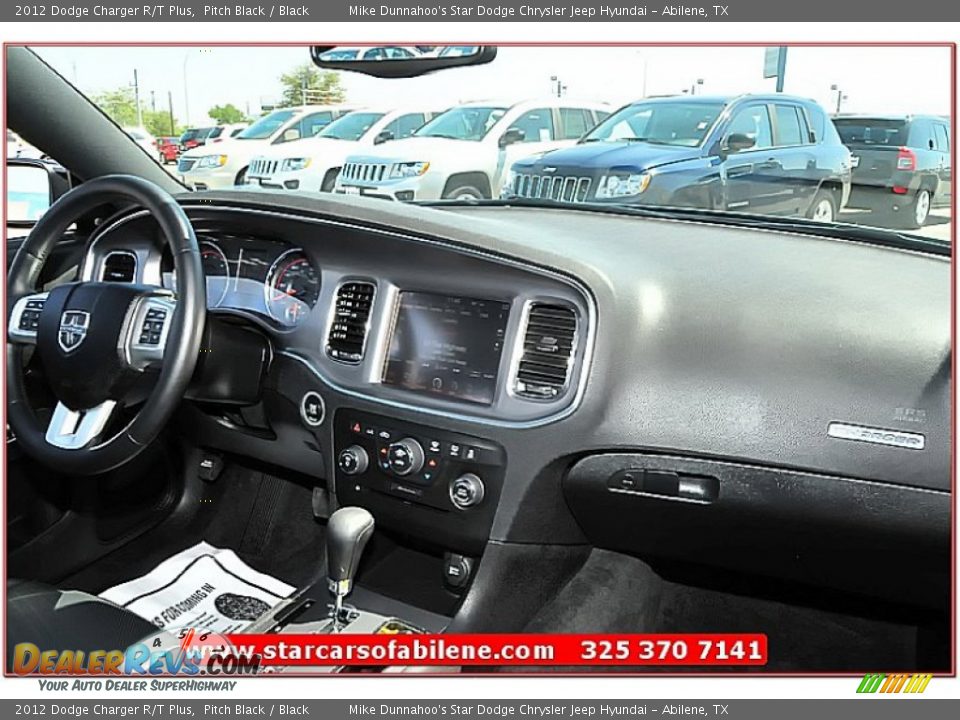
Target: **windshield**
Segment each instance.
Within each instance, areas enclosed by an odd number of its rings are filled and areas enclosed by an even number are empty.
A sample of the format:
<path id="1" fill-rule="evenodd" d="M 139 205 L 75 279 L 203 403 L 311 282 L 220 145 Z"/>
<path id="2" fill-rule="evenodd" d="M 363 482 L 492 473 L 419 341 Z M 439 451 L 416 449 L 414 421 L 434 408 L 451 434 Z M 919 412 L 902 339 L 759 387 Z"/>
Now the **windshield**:
<path id="1" fill-rule="evenodd" d="M 481 200 L 563 205 L 572 210 L 595 208 L 673 208 L 880 228 L 948 242 L 952 235 L 951 55 L 942 47 L 798 46 L 790 49 L 787 74 L 778 93 L 776 77 L 764 77 L 768 48 L 753 46 L 500 46 L 490 62 L 409 77 L 381 77 L 314 65 L 310 47 L 240 45 L 207 47 L 43 46 L 34 51 L 103 111 L 120 128 L 129 128 L 144 153 L 187 189 L 232 192 L 252 189 L 301 194 L 306 203 L 326 192 L 408 203 Z M 381 65 L 393 52 L 415 53 L 419 58 L 463 63 L 481 50 L 462 37 L 463 45 L 343 46 L 327 50 L 324 57 Z M 8 140 L 8 156 L 43 159 L 48 153 L 17 138 Z M 279 144 L 318 136 L 331 142 L 298 144 L 296 151 L 277 152 Z M 171 149 L 153 138 L 179 137 Z M 115 173 L 129 172 L 118 152 Z M 131 86 L 131 68 L 136 68 L 140 88 Z M 917 82 L 916 67 L 931 81 Z"/>
<path id="2" fill-rule="evenodd" d="M 384 113 L 377 113 L 353 112 L 333 122 L 320 131 L 316 136 L 328 138 L 353 141 L 358 140 L 379 120 L 384 117 Z"/>
<path id="3" fill-rule="evenodd" d="M 677 102 L 659 102 L 633 105 L 622 109 L 607 118 L 583 138 L 583 142 L 598 141 L 640 141 L 656 144 L 695 147 L 701 144 L 723 109 L 723 103 Z"/>
<path id="4" fill-rule="evenodd" d="M 504 115 L 508 109 L 504 107 L 484 107 L 471 106 L 455 108 L 443 113 L 426 124 L 413 134 L 417 136 L 437 137 L 461 140 L 476 141 L 482 140 Z"/>
<path id="5" fill-rule="evenodd" d="M 296 114 L 294 110 L 278 110 L 263 117 L 245 129 L 235 136 L 239 140 L 256 140 L 267 139 L 271 137 Z"/>

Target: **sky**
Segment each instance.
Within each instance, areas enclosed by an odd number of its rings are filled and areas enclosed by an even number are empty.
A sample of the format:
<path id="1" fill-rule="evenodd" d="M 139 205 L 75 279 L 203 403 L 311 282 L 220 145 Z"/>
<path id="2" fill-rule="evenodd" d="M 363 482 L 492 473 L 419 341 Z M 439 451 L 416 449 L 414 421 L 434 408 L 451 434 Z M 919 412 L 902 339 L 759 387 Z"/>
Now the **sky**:
<path id="1" fill-rule="evenodd" d="M 676 94 L 697 85 L 697 94 L 730 94 L 774 91 L 775 80 L 762 78 L 764 48 L 760 47 L 502 47 L 489 65 L 456 69 L 414 79 L 388 80 L 341 72 L 348 102 L 378 104 L 452 103 L 483 98 L 522 99 L 550 95 L 558 77 L 569 97 L 605 101 L 617 106 L 647 95 Z M 207 111 L 215 105 L 229 103 L 252 115 L 281 97 L 280 75 L 309 59 L 307 47 L 85 47 L 39 47 L 36 52 L 87 95 L 133 83 L 136 69 L 143 102 L 167 110 L 169 93 L 176 119 L 185 124 L 208 125 Z M 950 57 L 948 48 L 791 47 L 788 51 L 784 92 L 815 99 L 831 112 L 836 111 L 838 87 L 843 95 L 843 112 L 949 114 L 951 95 Z"/>

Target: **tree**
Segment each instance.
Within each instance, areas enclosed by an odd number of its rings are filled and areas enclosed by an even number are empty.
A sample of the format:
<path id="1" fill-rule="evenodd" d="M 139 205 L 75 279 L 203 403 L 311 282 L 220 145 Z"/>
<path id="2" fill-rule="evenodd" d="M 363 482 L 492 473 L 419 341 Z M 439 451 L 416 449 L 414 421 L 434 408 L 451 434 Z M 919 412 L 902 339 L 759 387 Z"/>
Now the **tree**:
<path id="1" fill-rule="evenodd" d="M 155 111 L 144 108 L 142 111 L 143 124 L 149 133 L 157 137 L 179 135 L 182 131 L 174 117 L 173 121 L 173 126 L 171 129 L 171 120 L 170 113 L 166 110 L 157 110 Z"/>
<path id="2" fill-rule="evenodd" d="M 122 127 L 136 126 L 138 122 L 134 90 L 130 87 L 121 87 L 115 90 L 106 91 L 97 94 L 92 97 L 93 102 L 99 107 L 115 122 Z"/>
<path id="3" fill-rule="evenodd" d="M 122 127 L 132 127 L 138 125 L 138 117 L 134 90 L 130 87 L 121 87 L 115 90 L 104 91 L 91 97 L 93 102 L 99 107 L 115 122 Z M 172 131 L 170 113 L 165 110 L 151 110 L 141 101 L 141 111 L 142 123 L 145 129 L 154 136 L 162 136 L 177 135 L 181 131 L 175 118 Z"/>
<path id="4" fill-rule="evenodd" d="M 246 118 L 244 113 L 231 103 L 223 105 L 217 105 L 211 108 L 208 112 L 209 117 L 213 119 L 218 124 L 226 124 L 243 122 Z"/>
<path id="5" fill-rule="evenodd" d="M 282 99 L 277 107 L 287 107 L 305 104 L 336 104 L 341 103 L 345 100 L 346 94 L 341 82 L 339 74 L 332 71 L 321 71 L 308 62 L 298 66 L 289 72 L 280 76 L 280 81 L 283 86 Z"/>

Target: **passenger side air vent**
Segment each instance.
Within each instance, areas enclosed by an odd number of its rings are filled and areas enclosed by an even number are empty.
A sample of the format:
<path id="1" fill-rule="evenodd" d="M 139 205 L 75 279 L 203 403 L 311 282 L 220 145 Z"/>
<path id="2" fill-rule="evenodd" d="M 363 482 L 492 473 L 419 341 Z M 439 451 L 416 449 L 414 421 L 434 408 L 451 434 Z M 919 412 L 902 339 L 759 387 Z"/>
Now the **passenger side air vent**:
<path id="1" fill-rule="evenodd" d="M 347 363 L 359 363 L 363 357 L 368 324 L 376 288 L 374 284 L 366 282 L 348 282 L 340 286 L 337 292 L 334 315 L 329 331 L 327 345 L 327 353 L 332 359 Z"/>
<path id="2" fill-rule="evenodd" d="M 137 258 L 133 253 L 124 251 L 115 251 L 108 254 L 103 262 L 101 276 L 101 282 L 122 283 L 130 283 L 135 282 L 137 266 Z"/>
<path id="3" fill-rule="evenodd" d="M 517 395 L 524 397 L 543 400 L 555 399 L 564 393 L 570 377 L 577 333 L 577 315 L 572 308 L 561 305 L 534 303 L 529 307 L 523 344 L 523 350 L 518 366 L 514 388 Z"/>

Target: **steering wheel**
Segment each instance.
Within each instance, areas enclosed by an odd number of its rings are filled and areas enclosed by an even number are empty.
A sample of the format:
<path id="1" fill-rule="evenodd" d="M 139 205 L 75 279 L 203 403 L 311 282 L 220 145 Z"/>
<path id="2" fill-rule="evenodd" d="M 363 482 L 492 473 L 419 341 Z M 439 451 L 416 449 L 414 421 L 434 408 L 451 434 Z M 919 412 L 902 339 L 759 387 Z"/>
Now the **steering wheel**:
<path id="1" fill-rule="evenodd" d="M 8 422 L 24 452 L 49 466 L 74 474 L 104 473 L 134 458 L 159 434 L 181 400 L 196 366 L 206 318 L 206 289 L 198 242 L 185 212 L 169 194 L 153 183 L 128 175 L 110 175 L 91 180 L 65 194 L 43 215 L 16 254 L 8 275 L 7 389 Z M 118 200 L 144 207 L 157 222 L 173 254 L 177 295 L 162 287 L 122 283 L 72 282 L 38 294 L 36 285 L 45 261 L 67 228 L 82 215 L 100 205 Z M 38 354 L 45 379 L 58 402 L 45 428 L 29 404 L 23 378 L 23 357 L 29 346 Z M 124 427 L 110 437 L 104 435 L 112 415 L 122 406 L 140 376 L 159 364 L 161 372 L 143 406 Z"/>

